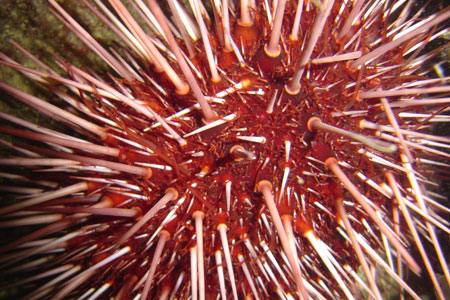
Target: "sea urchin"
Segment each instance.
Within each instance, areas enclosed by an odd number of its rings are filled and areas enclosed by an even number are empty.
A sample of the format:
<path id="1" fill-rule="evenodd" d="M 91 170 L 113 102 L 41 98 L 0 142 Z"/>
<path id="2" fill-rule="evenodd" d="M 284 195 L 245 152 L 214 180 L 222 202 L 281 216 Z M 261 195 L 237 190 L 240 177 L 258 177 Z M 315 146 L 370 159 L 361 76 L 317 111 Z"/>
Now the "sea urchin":
<path id="1" fill-rule="evenodd" d="M 438 203 L 443 197 L 429 190 L 437 168 L 447 167 L 449 138 L 429 133 L 435 122 L 448 122 L 448 77 L 434 78 L 430 62 L 437 60 L 442 48 L 428 48 L 449 31 L 450 10 L 440 6 L 441 11 L 426 16 L 427 5 L 416 7 L 413 1 L 263 0 L 219 1 L 167 0 L 162 10 L 156 0 L 108 1 L 82 2 L 120 38 L 115 48 L 104 48 L 55 0 L 48 0 L 53 13 L 110 67 L 103 73 L 93 71 L 89 66 L 77 67 L 56 56 L 59 71 L 51 69 L 14 41 L 10 41 L 40 67 L 32 70 L 1 53 L 0 62 L 41 83 L 61 101 L 56 106 L 2 82 L 0 87 L 14 97 L 69 128 L 63 132 L 39 126 L 2 112 L 0 116 L 5 121 L 0 130 L 11 155 L 0 159 L 3 190 L 9 192 L 0 208 L 0 227 L 16 233 L 2 235 L 0 266 L 5 289 L 24 299 L 343 299 L 357 299 L 366 293 L 370 299 L 383 299 L 383 288 L 377 281 L 385 271 L 392 279 L 399 294 L 421 299 L 405 280 L 408 270 L 429 279 L 439 299 L 446 299 L 436 274 L 443 273 L 445 284 L 450 283 L 450 276 L 438 234 L 449 235 L 449 223 L 435 212 L 449 209 Z"/>

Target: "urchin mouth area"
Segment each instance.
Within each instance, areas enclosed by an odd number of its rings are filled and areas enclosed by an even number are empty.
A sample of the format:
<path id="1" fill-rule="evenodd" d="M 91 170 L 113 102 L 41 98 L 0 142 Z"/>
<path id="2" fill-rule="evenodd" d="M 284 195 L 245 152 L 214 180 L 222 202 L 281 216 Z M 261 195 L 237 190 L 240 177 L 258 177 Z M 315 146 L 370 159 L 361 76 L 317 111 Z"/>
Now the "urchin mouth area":
<path id="1" fill-rule="evenodd" d="M 102 298 L 127 299 L 241 299 L 357 299 L 362 292 L 377 300 L 386 298 L 378 281 L 384 271 L 395 281 L 394 291 L 419 300 L 418 291 L 407 284 L 407 270 L 428 278 L 439 299 L 445 298 L 436 274 L 441 271 L 450 285 L 450 276 L 439 236 L 450 233 L 446 221 L 435 212 L 435 208 L 447 209 L 437 202 L 443 198 L 429 190 L 438 167 L 447 167 L 449 138 L 428 133 L 433 123 L 448 123 L 448 78 L 429 78 L 434 69 L 426 66 L 439 55 L 439 50 L 422 50 L 448 31 L 449 9 L 425 17 L 408 3 L 373 1 L 213 1 L 208 5 L 198 0 L 185 4 L 170 0 L 162 10 L 158 1 L 131 1 L 131 5 L 117 0 L 81 3 L 120 38 L 119 46 L 107 47 L 80 24 L 79 18 L 64 3 L 48 0 L 52 13 L 106 63 L 106 72 L 76 66 L 56 56 L 57 73 L 17 43 L 12 44 L 39 66 L 33 69 L 0 53 L 0 64 L 18 71 L 45 87 L 64 104 L 44 100 L 0 81 L 0 88 L 27 105 L 70 128 L 70 134 L 28 122 L 1 112 L 0 134 L 14 139 L 0 142 L 10 150 L 0 161 L 0 176 L 7 184 L 0 187 L 13 200 L 0 206 L 0 228 L 19 232 L 16 236 L 3 235 L 0 247 L 0 272 L 5 273 L 5 290 L 23 289 L 16 294 L 29 299 Z"/>

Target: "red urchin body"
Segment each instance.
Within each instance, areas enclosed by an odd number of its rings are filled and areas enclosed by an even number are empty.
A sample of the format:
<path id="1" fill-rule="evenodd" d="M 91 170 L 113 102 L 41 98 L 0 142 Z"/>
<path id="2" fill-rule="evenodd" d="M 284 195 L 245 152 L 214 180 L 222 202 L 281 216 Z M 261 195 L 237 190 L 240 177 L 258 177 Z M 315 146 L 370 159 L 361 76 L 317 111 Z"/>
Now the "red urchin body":
<path id="1" fill-rule="evenodd" d="M 420 135 L 439 116 L 448 106 L 448 87 L 437 80 L 430 80 L 419 66 L 431 60 L 437 52 L 422 53 L 422 48 L 444 31 L 450 13 L 448 9 L 421 22 L 404 6 L 406 18 L 388 22 L 388 16 L 400 14 L 395 4 L 332 1 L 299 3 L 279 1 L 277 8 L 260 3 L 239 6 L 234 2 L 225 13 L 226 1 L 210 8 L 215 20 L 208 19 L 199 2 L 193 1 L 190 13 L 171 5 L 171 28 L 153 0 L 138 10 L 148 17 L 147 8 L 155 18 L 144 31 L 119 1 L 111 1 L 110 8 L 124 27 L 109 17 L 129 50 L 120 49 L 124 59 L 93 41 L 58 4 L 50 0 L 56 14 L 114 69 L 114 75 L 98 74 L 58 61 L 67 74 L 63 77 L 49 70 L 38 71 L 23 67 L 4 56 L 1 62 L 33 76 L 72 106 L 64 111 L 2 83 L 1 87 L 19 99 L 73 128 L 74 137 L 21 123 L 27 129 L 0 128 L 2 133 L 33 141 L 17 144 L 18 157 L 1 159 L 6 168 L 3 177 L 21 182 L 13 192 L 30 194 L 0 208 L 3 228 L 33 226 L 29 232 L 5 241 L 0 248 L 0 266 L 5 273 L 24 274 L 25 282 L 11 282 L 12 286 L 23 284 L 26 299 L 98 298 L 131 299 L 190 299 L 245 298 L 317 299 L 358 298 L 360 289 L 381 300 L 380 288 L 376 286 L 376 268 L 384 269 L 405 292 L 418 299 L 402 278 L 402 268 L 429 275 L 439 298 L 444 297 L 418 231 L 430 239 L 445 276 L 448 270 L 435 230 L 448 231 L 444 220 L 432 212 L 426 177 L 415 168 L 426 161 L 432 165 L 438 157 L 449 158 L 445 152 L 423 145 L 427 140 L 445 145 L 449 138 Z M 360 265 L 368 279 L 364 288 L 353 282 Z M 408 249 L 418 249 L 423 271 Z M 379 255 L 380 251 L 387 255 L 387 264 Z M 1 115 L 14 124 L 20 121 Z M 295 19 L 300 14 L 298 32 Z"/>

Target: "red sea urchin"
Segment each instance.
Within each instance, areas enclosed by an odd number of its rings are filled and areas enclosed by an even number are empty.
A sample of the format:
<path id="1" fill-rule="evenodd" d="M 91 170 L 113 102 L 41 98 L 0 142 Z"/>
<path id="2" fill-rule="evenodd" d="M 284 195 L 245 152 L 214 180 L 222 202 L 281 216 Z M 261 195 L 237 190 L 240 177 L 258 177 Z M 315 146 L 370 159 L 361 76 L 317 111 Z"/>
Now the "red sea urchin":
<path id="1" fill-rule="evenodd" d="M 7 126 L 0 127 L 0 133 L 14 137 L 12 142 L 2 141 L 14 155 L 0 159 L 5 186 L 1 187 L 16 197 L 2 204 L 0 226 L 19 233 L 2 237 L 0 264 L 3 278 L 13 278 L 3 288 L 21 287 L 13 297 L 27 299 L 270 299 L 358 299 L 361 292 L 380 300 L 383 287 L 376 283 L 382 271 L 392 277 L 400 294 L 420 299 L 404 278 L 407 270 L 429 277 L 438 298 L 445 299 L 436 272 L 444 274 L 444 284 L 450 283 L 450 276 L 437 234 L 449 235 L 448 222 L 434 211 L 447 209 L 436 201 L 443 197 L 428 190 L 433 184 L 428 178 L 437 167 L 447 167 L 448 153 L 438 149 L 448 147 L 449 138 L 426 133 L 434 122 L 448 122 L 448 78 L 429 79 L 430 70 L 422 67 L 438 56 L 440 49 L 423 51 L 428 45 L 448 32 L 449 8 L 423 18 L 423 9 L 403 1 L 211 1 L 206 9 L 201 1 L 193 0 L 185 6 L 170 0 L 165 14 L 155 1 L 131 1 L 129 8 L 117 0 L 82 2 L 119 36 L 124 47 L 105 49 L 55 1 L 49 1 L 55 15 L 112 68 L 103 74 L 56 59 L 64 74 L 55 72 L 21 47 L 22 51 L 39 64 L 39 71 L 25 67 L 3 54 L 0 61 L 42 84 L 64 101 L 60 108 L 1 82 L 0 86 L 14 97 L 71 128 L 65 133 L 37 126 L 1 112 Z"/>

